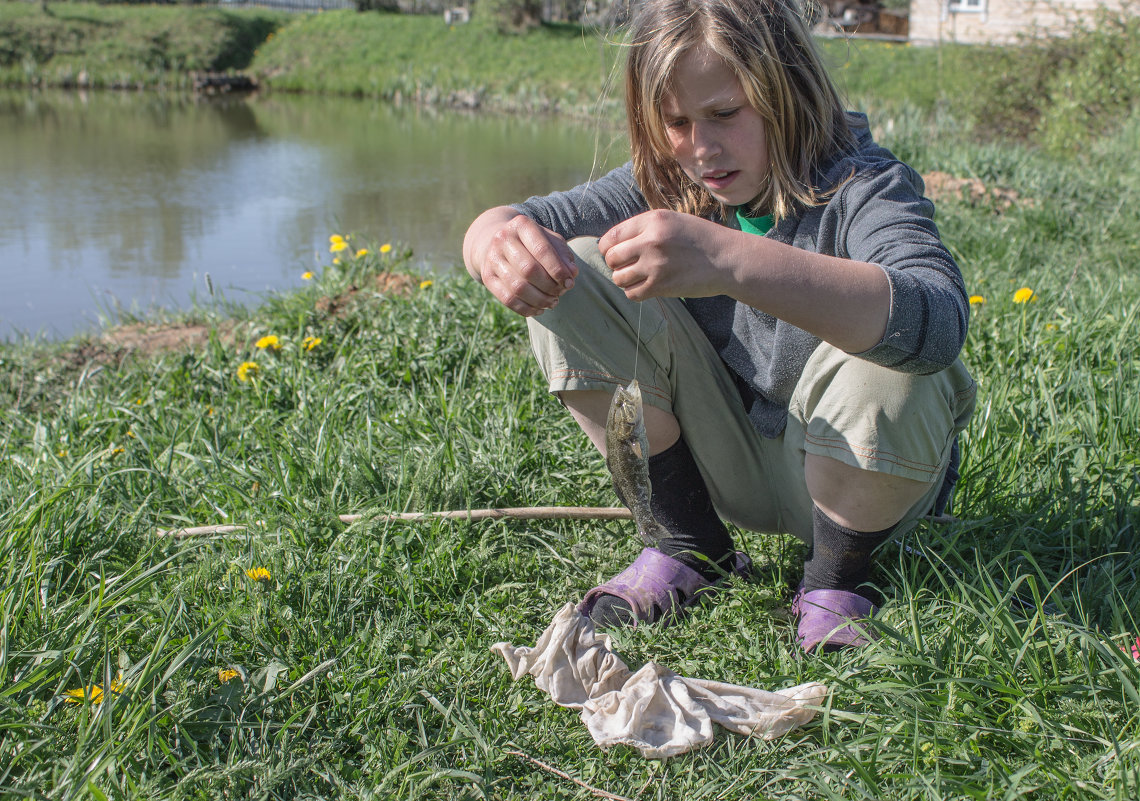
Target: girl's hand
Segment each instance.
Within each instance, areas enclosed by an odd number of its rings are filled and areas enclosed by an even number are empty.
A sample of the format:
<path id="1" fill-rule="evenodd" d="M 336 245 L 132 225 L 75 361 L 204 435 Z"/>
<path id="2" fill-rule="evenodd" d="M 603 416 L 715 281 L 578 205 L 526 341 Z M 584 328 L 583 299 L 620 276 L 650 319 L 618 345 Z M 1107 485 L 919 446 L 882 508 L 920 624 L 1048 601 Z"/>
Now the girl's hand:
<path id="1" fill-rule="evenodd" d="M 599 249 L 613 273 L 613 281 L 632 300 L 638 301 L 653 297 L 700 297 L 731 293 L 726 290 L 731 277 L 726 267 L 733 243 L 730 229 L 691 215 L 665 210 L 653 210 L 636 216 L 613 227 L 599 241 Z"/>
<path id="2" fill-rule="evenodd" d="M 573 286 L 577 271 L 573 255 L 563 238 L 508 207 L 496 207 L 485 212 L 472 223 L 465 236 L 463 250 L 465 263 L 471 276 L 485 285 L 502 304 L 525 317 L 537 316 L 557 304 L 559 297 Z"/>

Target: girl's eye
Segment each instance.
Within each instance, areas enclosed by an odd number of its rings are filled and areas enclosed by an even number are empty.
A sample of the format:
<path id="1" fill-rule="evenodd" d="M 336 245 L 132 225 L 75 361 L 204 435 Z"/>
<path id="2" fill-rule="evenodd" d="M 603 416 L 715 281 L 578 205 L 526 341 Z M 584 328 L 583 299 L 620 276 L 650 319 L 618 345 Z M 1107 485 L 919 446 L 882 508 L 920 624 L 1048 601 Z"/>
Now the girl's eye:
<path id="1" fill-rule="evenodd" d="M 687 121 L 683 119 L 670 119 L 665 121 L 665 127 L 668 129 L 678 129 L 684 126 Z"/>
<path id="2" fill-rule="evenodd" d="M 733 117 L 739 112 L 739 108 L 732 108 L 718 111 L 713 114 L 714 118 L 719 119 L 727 119 Z"/>

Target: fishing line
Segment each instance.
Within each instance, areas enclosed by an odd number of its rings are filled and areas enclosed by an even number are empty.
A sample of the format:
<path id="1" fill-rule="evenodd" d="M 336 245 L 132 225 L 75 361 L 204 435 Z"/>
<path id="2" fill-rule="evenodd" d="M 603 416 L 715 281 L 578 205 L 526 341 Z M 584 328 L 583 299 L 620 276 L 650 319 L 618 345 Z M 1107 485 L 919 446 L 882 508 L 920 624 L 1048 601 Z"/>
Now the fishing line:
<path id="1" fill-rule="evenodd" d="M 632 379 L 636 379 L 640 347 L 640 336 L 643 307 L 644 309 L 643 302 L 638 302 L 639 311 L 635 347 L 635 356 Z"/>

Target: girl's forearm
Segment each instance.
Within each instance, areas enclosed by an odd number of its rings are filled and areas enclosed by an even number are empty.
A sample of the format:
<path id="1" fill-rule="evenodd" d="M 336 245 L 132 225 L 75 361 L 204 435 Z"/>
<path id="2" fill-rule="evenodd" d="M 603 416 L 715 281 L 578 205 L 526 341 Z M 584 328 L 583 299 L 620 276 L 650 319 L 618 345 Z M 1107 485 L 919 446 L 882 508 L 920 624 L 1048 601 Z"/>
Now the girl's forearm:
<path id="1" fill-rule="evenodd" d="M 849 353 L 859 353 L 870 349 L 880 342 L 885 333 L 890 313 L 891 289 L 887 276 L 879 266 L 810 252 L 755 235 L 732 232 L 735 246 L 725 250 L 725 294 L 798 327 Z"/>

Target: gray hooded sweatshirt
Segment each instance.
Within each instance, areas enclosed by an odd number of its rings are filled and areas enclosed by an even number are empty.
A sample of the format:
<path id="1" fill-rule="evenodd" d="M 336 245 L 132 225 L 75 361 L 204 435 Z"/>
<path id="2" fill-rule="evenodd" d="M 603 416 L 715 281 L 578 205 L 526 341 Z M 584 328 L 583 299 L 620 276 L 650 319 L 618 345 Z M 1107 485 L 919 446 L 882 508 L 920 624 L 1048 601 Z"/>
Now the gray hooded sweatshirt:
<path id="1" fill-rule="evenodd" d="M 890 369 L 919 374 L 935 373 L 953 364 L 963 346 L 968 326 L 969 304 L 960 270 L 940 238 L 933 219 L 934 205 L 923 196 L 924 186 L 919 174 L 873 141 L 865 115 L 851 113 L 847 117 L 857 143 L 851 152 L 838 155 L 819 170 L 816 186 L 830 188 L 850 176 L 825 204 L 783 219 L 766 236 L 804 250 L 878 265 L 888 278 L 891 290 L 890 313 L 885 333 L 877 345 L 855 356 Z M 735 376 L 752 423 L 764 437 L 777 437 L 785 428 L 788 403 L 801 373 L 820 340 L 807 332 L 727 296 L 683 299 L 684 304 Z M 644 197 L 635 184 L 630 163 L 595 181 L 517 204 L 513 207 L 539 224 L 568 239 L 578 236 L 600 236 L 619 222 L 648 210 Z M 716 221 L 735 227 L 735 219 L 725 220 Z"/>

